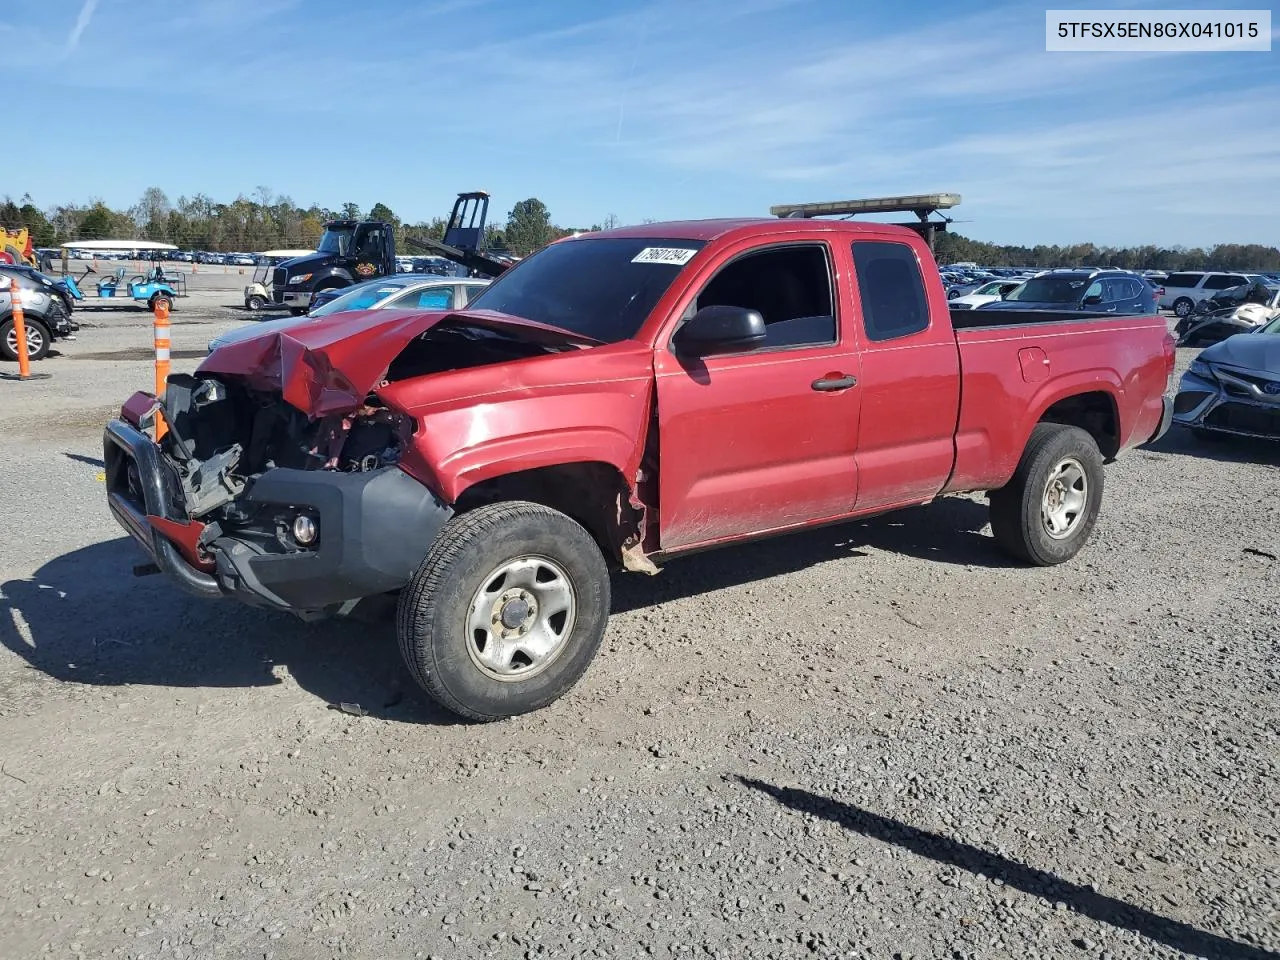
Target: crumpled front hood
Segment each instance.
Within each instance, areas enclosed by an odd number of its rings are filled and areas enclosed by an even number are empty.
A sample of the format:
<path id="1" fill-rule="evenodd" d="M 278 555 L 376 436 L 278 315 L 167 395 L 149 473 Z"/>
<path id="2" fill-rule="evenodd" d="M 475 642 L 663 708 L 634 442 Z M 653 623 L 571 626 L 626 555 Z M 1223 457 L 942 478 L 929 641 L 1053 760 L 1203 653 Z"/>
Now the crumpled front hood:
<path id="1" fill-rule="evenodd" d="M 1280 374 L 1280 334 L 1241 333 L 1230 337 L 1203 350 L 1199 358 L 1207 362 L 1224 364 L 1269 373 Z"/>
<path id="2" fill-rule="evenodd" d="M 258 335 L 217 347 L 198 368 L 196 373 L 234 375 L 254 390 L 279 391 L 285 401 L 311 418 L 349 411 L 359 406 L 381 380 L 394 358 L 413 340 L 446 319 L 503 332 L 531 342 L 553 345 L 595 343 L 589 339 L 552 327 L 489 311 L 461 312 L 408 312 L 384 309 L 342 312 L 274 329 L 263 329 Z"/>

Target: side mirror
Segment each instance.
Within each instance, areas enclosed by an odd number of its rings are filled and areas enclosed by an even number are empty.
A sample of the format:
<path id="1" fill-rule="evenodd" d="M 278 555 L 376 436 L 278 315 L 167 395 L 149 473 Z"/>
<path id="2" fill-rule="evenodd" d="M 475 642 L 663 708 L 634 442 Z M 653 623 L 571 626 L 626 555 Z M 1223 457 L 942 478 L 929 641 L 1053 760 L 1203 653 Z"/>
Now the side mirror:
<path id="1" fill-rule="evenodd" d="M 1092 295 L 1084 298 L 1083 305 L 1087 306 L 1098 305 L 1102 303 L 1103 299 L 1101 295 Z"/>
<path id="2" fill-rule="evenodd" d="M 766 336 L 764 320 L 758 311 L 743 307 L 727 305 L 710 305 L 699 310 L 675 334 L 672 341 L 684 352 L 699 356 L 703 356 L 751 349 L 764 343 Z"/>

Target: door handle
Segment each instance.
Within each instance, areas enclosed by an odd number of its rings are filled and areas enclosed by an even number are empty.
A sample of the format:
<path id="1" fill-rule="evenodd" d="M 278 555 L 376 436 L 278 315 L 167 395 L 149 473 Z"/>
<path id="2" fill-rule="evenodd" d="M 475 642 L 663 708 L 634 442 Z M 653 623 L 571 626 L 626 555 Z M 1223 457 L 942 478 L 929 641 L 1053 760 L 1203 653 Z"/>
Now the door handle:
<path id="1" fill-rule="evenodd" d="M 847 389 L 856 385 L 858 379 L 851 374 L 838 377 L 827 377 L 818 379 L 812 382 L 811 386 L 814 391 L 833 392 Z"/>

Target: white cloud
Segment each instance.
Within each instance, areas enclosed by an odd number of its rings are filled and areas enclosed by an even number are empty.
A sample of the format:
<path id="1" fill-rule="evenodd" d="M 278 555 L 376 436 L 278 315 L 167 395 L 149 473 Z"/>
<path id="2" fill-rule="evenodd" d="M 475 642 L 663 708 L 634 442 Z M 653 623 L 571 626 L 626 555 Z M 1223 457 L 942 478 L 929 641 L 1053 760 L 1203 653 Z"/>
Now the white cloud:
<path id="1" fill-rule="evenodd" d="M 98 0 L 85 0 L 74 24 L 67 38 L 65 49 L 65 53 L 68 57 L 76 50 L 84 33 L 89 26 L 98 4 Z"/>

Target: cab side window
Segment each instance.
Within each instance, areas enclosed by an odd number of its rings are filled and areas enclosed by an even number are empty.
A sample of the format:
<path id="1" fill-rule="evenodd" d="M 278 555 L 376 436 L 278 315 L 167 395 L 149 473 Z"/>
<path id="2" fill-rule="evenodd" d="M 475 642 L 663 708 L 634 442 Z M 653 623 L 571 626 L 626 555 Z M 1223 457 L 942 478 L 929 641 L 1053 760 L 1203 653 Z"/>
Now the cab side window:
<path id="1" fill-rule="evenodd" d="M 857 241 L 851 244 L 866 335 L 870 341 L 879 342 L 896 339 L 926 330 L 929 326 L 928 303 L 918 261 L 912 247 L 902 243 L 877 241 Z"/>
<path id="2" fill-rule="evenodd" d="M 830 267 L 826 248 L 816 243 L 775 248 L 746 255 L 729 263 L 710 280 L 688 312 L 688 317 L 697 310 L 712 305 L 732 305 L 759 311 L 766 325 L 766 342 L 759 350 L 835 343 L 837 338 Z"/>

